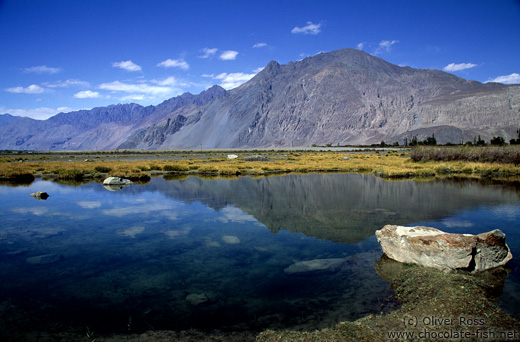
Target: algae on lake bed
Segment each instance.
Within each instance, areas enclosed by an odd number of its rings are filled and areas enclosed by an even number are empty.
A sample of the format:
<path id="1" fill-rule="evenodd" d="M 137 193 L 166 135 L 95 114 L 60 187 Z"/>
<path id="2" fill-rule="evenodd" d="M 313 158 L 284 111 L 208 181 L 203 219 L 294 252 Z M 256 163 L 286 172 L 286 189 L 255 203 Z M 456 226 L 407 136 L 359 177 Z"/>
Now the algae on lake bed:
<path id="1" fill-rule="evenodd" d="M 518 341 L 520 337 L 520 322 L 503 312 L 492 303 L 494 297 L 489 293 L 490 283 L 478 276 L 462 272 L 448 273 L 433 269 L 396 263 L 383 257 L 378 271 L 395 275 L 392 283 L 397 299 L 403 305 L 399 309 L 385 314 L 368 316 L 352 322 L 342 322 L 331 328 L 312 332 L 302 331 L 278 331 L 268 330 L 256 335 L 256 342 L 335 342 L 414 341 Z M 107 337 L 98 337 L 96 341 L 112 342 L 124 339 L 131 342 L 146 341 L 162 342 L 171 341 L 251 341 L 255 340 L 254 336 L 244 333 L 226 333 L 202 334 L 196 331 L 173 332 L 169 331 L 151 331 L 138 335 L 115 335 Z M 496 280 L 507 276 L 507 269 L 502 268 L 493 271 L 490 276 Z"/>
<path id="2" fill-rule="evenodd" d="M 370 315 L 352 322 L 343 322 L 332 328 L 313 332 L 279 331 L 265 331 L 258 335 L 257 342 L 292 341 L 400 341 L 404 340 L 417 341 L 452 340 L 463 341 L 480 341 L 484 340 L 505 341 L 516 341 L 520 339 L 520 321 L 504 313 L 491 302 L 495 298 L 489 294 L 489 284 L 477 276 L 465 273 L 447 273 L 433 269 L 416 266 L 400 265 L 401 270 L 393 279 L 392 286 L 395 290 L 397 299 L 402 305 L 400 309 L 383 315 Z M 507 276 L 505 268 L 493 271 L 501 274 Z"/>

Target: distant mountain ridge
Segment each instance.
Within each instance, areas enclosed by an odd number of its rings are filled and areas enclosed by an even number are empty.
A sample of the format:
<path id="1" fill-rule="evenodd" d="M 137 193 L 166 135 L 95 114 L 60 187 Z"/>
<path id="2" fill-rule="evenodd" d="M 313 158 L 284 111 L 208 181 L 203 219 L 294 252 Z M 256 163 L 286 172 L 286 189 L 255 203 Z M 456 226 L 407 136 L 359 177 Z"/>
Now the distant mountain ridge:
<path id="1" fill-rule="evenodd" d="M 284 65 L 272 61 L 251 80 L 227 92 L 219 86 L 214 86 L 198 95 L 186 93 L 155 106 L 144 107 L 134 104 L 118 105 L 58 115 L 44 121 L 26 119 L 0 121 L 0 149 L 70 150 L 111 149 L 238 148 L 308 146 L 315 144 L 371 144 L 383 141 L 390 143 L 417 135 L 420 140 L 434 133 L 439 143 L 467 141 L 479 135 L 486 140 L 498 135 L 507 139 L 516 136 L 516 130 L 520 125 L 520 85 L 487 84 L 463 79 L 442 71 L 397 66 L 355 49 L 343 49 L 317 55 Z"/>
<path id="2" fill-rule="evenodd" d="M 9 125 L 10 124 L 18 119 L 18 117 L 10 115 L 11 114 L 0 114 L 0 127 L 3 126 Z"/>
<path id="3" fill-rule="evenodd" d="M 36 120 L 24 117 L 12 120 L 3 126 L 3 115 L 0 119 L 0 149 L 25 150 L 92 150 L 115 149 L 137 130 L 154 124 L 171 116 L 177 115 L 201 106 L 226 93 L 220 86 L 214 86 L 197 95 L 186 93 L 168 100 L 156 106 L 150 106 L 144 107 L 134 103 L 113 105 L 67 113 L 60 113 L 46 120 Z"/>

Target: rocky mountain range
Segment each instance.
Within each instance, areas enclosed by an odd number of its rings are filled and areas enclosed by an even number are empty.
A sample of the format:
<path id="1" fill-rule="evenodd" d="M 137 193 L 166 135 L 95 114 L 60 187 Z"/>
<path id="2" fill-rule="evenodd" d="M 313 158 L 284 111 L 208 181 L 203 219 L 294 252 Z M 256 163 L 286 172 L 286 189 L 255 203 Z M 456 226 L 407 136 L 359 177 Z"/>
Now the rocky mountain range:
<path id="1" fill-rule="evenodd" d="M 216 85 L 197 95 L 186 93 L 155 106 L 144 107 L 136 104 L 123 104 L 59 114 L 46 120 L 36 120 L 5 115 L 0 115 L 0 149 L 63 150 L 140 149 L 294 147 L 329 144 L 335 145 L 403 142 L 413 136 L 423 139 L 434 134 L 439 143 L 468 141 L 479 135 L 486 141 L 495 136 L 501 136 L 508 140 L 516 135 L 516 130 L 520 125 L 520 85 L 507 85 L 466 80 L 438 70 L 400 67 L 356 49 L 343 49 L 317 55 L 283 65 L 273 61 L 248 82 L 228 92 Z"/>

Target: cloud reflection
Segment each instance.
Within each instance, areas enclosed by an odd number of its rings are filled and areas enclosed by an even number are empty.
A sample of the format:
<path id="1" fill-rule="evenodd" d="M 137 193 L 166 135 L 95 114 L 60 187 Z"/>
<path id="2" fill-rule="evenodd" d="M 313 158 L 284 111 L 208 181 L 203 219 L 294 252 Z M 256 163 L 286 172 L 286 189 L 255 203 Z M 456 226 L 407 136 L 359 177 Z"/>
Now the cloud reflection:
<path id="1" fill-rule="evenodd" d="M 133 226 L 135 227 L 131 227 L 124 229 L 118 230 L 117 233 L 118 235 L 133 238 L 135 238 L 135 236 L 142 233 L 145 229 L 145 227 L 139 226 Z"/>
<path id="2" fill-rule="evenodd" d="M 474 225 L 474 224 L 468 221 L 460 220 L 445 220 L 442 224 L 448 228 L 455 228 L 459 227 L 466 228 L 473 227 Z"/>
<path id="3" fill-rule="evenodd" d="M 171 205 L 165 204 L 139 204 L 138 206 L 118 207 L 120 208 L 105 209 L 101 210 L 102 213 L 109 216 L 123 217 L 129 215 L 144 214 L 148 214 L 152 212 L 163 211 L 166 211 L 160 214 L 173 220 L 178 218 L 177 217 L 176 213 L 172 212 L 173 209 Z"/>
<path id="4" fill-rule="evenodd" d="M 76 203 L 79 206 L 86 209 L 93 209 L 101 207 L 101 202 L 99 201 L 80 201 Z"/>
<path id="5" fill-rule="evenodd" d="M 29 207 L 27 208 L 21 207 L 19 208 L 14 208 L 10 211 L 12 212 L 20 214 L 31 214 L 39 216 L 44 215 L 48 212 L 48 209 L 44 207 Z"/>
<path id="6" fill-rule="evenodd" d="M 241 210 L 235 207 L 231 206 L 228 206 L 224 208 L 219 211 L 224 215 L 218 219 L 226 224 L 229 221 L 241 223 L 250 222 L 258 222 L 256 218 L 252 215 L 248 214 Z"/>

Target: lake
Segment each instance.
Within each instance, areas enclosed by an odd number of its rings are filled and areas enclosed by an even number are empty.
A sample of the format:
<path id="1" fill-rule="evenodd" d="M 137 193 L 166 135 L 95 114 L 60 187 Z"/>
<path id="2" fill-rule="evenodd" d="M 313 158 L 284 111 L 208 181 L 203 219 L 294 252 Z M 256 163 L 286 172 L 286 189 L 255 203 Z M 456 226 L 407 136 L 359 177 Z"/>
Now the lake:
<path id="1" fill-rule="evenodd" d="M 387 224 L 426 225 L 449 232 L 477 234 L 495 229 L 503 230 L 514 257 L 498 307 L 520 319 L 520 185 L 454 180 L 388 182 L 372 175 L 354 174 L 309 174 L 259 178 L 215 179 L 188 178 L 177 180 L 154 178 L 146 185 L 135 184 L 117 191 L 107 190 L 102 184 L 92 183 L 75 186 L 40 180 L 24 186 L 0 186 L 2 209 L 0 213 L 0 337 L 24 331 L 56 333 L 66 331 L 84 332 L 86 327 L 100 335 L 112 333 L 136 333 L 154 329 L 185 330 L 189 329 L 257 332 L 267 329 L 313 330 L 332 326 L 336 323 L 398 308 L 389 283 L 379 277 L 374 268 L 382 253 L 373 232 Z M 288 268 L 298 262 L 323 259 L 344 259 L 341 268 L 311 273 L 289 273 Z M 44 190 L 51 196 L 46 200 L 37 200 L 28 194 Z"/>

